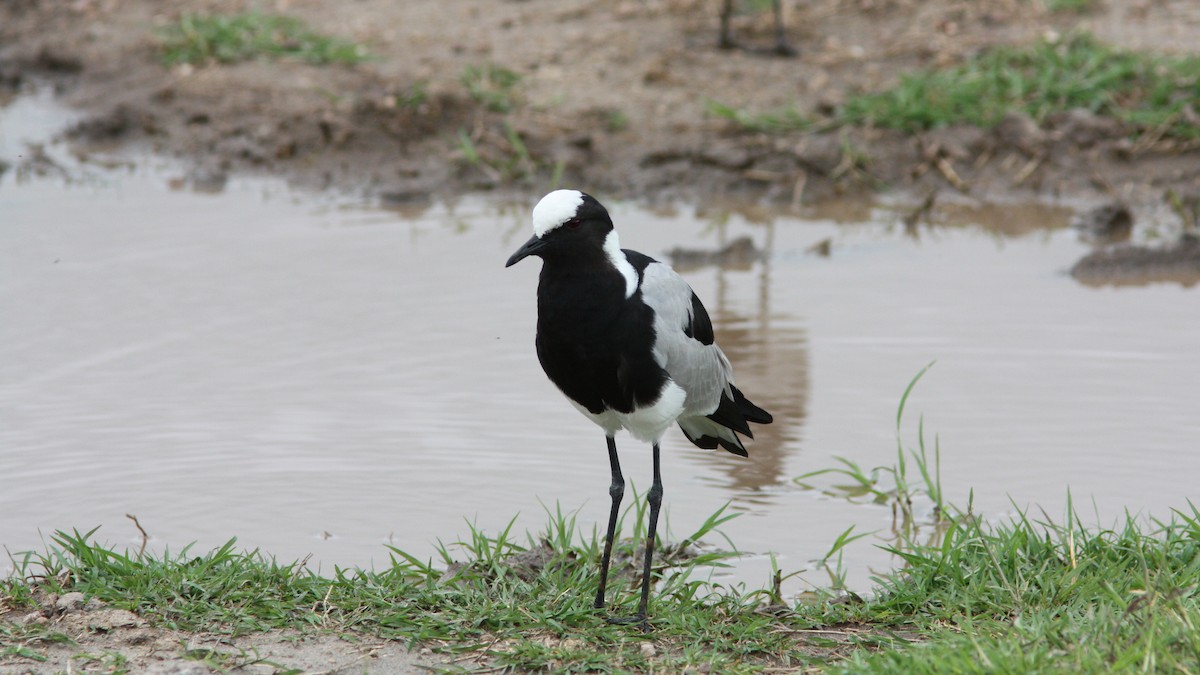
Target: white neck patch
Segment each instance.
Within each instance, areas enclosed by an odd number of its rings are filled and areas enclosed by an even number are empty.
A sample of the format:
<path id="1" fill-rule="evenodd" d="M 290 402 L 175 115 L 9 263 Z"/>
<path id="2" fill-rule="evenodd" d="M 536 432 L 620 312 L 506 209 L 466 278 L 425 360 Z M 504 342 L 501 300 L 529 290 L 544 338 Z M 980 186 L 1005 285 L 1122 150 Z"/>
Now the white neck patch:
<path id="1" fill-rule="evenodd" d="M 532 221 L 535 235 L 540 238 L 550 231 L 560 226 L 576 215 L 578 208 L 583 202 L 583 193 L 577 190 L 560 189 L 551 192 L 542 198 L 534 208 L 532 212 Z"/>
<path id="2" fill-rule="evenodd" d="M 638 276 L 635 269 L 621 249 L 617 233 L 615 229 L 608 233 L 604 241 L 603 250 L 616 270 L 621 273 L 625 280 L 626 288 L 625 298 L 629 298 L 636 292 L 638 285 Z"/>

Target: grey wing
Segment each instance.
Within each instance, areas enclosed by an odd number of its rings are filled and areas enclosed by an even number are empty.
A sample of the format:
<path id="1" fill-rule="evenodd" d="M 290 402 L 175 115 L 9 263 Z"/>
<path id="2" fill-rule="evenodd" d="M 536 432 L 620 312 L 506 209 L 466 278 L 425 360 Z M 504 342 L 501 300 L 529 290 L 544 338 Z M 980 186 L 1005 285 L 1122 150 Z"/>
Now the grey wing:
<path id="1" fill-rule="evenodd" d="M 715 343 L 710 319 L 706 311 L 686 281 L 664 263 L 652 262 L 644 270 L 641 288 L 644 300 L 655 312 L 656 341 L 654 347 L 654 357 L 672 379 L 687 394 L 683 416 L 700 416 L 712 414 L 720 405 L 722 393 L 732 396 L 729 387 L 733 384 L 732 367 L 728 359 Z"/>

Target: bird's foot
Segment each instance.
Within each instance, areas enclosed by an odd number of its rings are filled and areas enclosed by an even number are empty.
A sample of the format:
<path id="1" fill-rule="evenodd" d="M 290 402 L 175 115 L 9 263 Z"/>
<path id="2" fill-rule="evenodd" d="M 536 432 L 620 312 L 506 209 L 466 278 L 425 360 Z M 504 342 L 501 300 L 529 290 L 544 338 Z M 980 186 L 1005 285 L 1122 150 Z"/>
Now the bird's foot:
<path id="1" fill-rule="evenodd" d="M 780 42 L 771 47 L 767 47 L 763 45 L 754 46 L 752 45 L 745 45 L 737 41 L 721 39 L 717 45 L 719 49 L 727 51 L 737 50 L 748 54 L 762 56 L 775 56 L 787 58 L 795 57 L 799 55 L 799 50 L 786 42 Z"/>
<path id="2" fill-rule="evenodd" d="M 632 617 L 610 617 L 605 620 L 609 623 L 616 625 L 631 625 L 635 626 L 643 632 L 651 632 L 652 628 L 645 614 Z"/>

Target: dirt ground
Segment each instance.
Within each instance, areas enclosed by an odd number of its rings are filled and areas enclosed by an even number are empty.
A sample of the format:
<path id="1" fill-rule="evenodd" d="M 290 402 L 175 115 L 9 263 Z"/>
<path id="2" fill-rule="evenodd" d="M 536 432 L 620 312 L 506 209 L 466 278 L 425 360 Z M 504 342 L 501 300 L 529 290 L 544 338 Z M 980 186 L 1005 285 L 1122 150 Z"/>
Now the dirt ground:
<path id="1" fill-rule="evenodd" d="M 217 634 L 192 634 L 153 626 L 129 611 L 111 608 L 93 600 L 86 600 L 81 592 L 60 596 L 47 596 L 39 610 L 0 612 L 0 621 L 15 624 L 36 624 L 45 628 L 45 639 L 13 640 L 10 645 L 0 636 L 0 674 L 93 672 L 106 673 L 144 673 L 150 675 L 196 675 L 215 672 L 274 673 L 280 672 L 333 673 L 427 673 L 439 663 L 444 667 L 449 663 L 426 648 L 411 652 L 404 644 L 361 636 L 338 636 L 331 633 L 274 631 L 233 638 Z"/>
<path id="2" fill-rule="evenodd" d="M 257 171 L 286 176 L 300 186 L 356 191 L 401 203 L 491 189 L 541 193 L 557 172 L 565 183 L 608 195 L 647 200 L 723 198 L 795 203 L 817 201 L 834 193 L 887 187 L 964 193 L 985 200 L 1037 197 L 1119 198 L 1135 204 L 1161 199 L 1165 187 L 1200 189 L 1200 149 L 1160 140 L 1131 143 L 1119 125 L 1085 114 L 1063 115 L 1041 127 L 1018 118 L 994 131 L 955 127 L 913 137 L 871 130 L 774 136 L 746 132 L 709 112 L 710 100 L 758 114 L 788 107 L 819 116 L 856 92 L 880 89 L 914 68 L 950 64 L 991 45 L 1086 30 L 1117 46 L 1183 54 L 1198 49 L 1200 6 L 1191 0 L 1098 0 L 1090 13 L 1050 12 L 1042 0 L 788 0 L 783 7 L 796 58 L 774 57 L 771 12 L 744 7 L 734 18 L 734 33 L 745 49 L 717 48 L 718 0 L 354 0 L 348 4 L 306 0 L 6 0 L 0 4 L 0 85 L 11 91 L 47 80 L 90 118 L 70 133 L 82 147 L 141 146 L 182 158 L 193 167 L 191 178 L 199 187 L 218 185 L 232 172 Z M 164 67 L 156 32 L 185 12 L 229 12 L 249 9 L 293 14 L 324 32 L 366 44 L 373 59 L 360 65 L 316 66 L 291 61 Z M 473 99 L 460 79 L 464 69 L 495 64 L 521 75 L 508 112 L 491 111 Z M 467 136 L 483 161 L 468 162 L 459 134 Z M 418 107 L 403 104 L 416 86 L 427 95 Z"/>
<path id="3" fill-rule="evenodd" d="M 1059 116 L 1042 126 L 1017 118 L 991 132 L 965 126 L 910 136 L 872 130 L 772 136 L 747 132 L 709 112 L 710 100 L 758 113 L 790 107 L 818 116 L 857 92 L 883 88 L 911 69 L 953 63 L 983 48 L 1085 30 L 1116 46 L 1180 54 L 1200 50 L 1200 4 L 1192 0 L 1099 0 L 1089 14 L 1048 12 L 1042 0 L 786 0 L 784 14 L 797 57 L 773 56 L 771 12 L 742 11 L 734 19 L 735 34 L 745 49 L 717 48 L 718 0 L 222 0 L 0 0 L 0 103 L 35 86 L 53 86 L 61 99 L 87 116 L 69 135 L 84 155 L 92 148 L 149 150 L 183 159 L 196 189 L 221 185 L 231 173 L 256 172 L 285 176 L 298 186 L 359 192 L 396 203 L 446 198 L 479 190 L 543 191 L 557 172 L 563 184 L 644 201 L 729 199 L 799 204 L 838 194 L 889 186 L 918 194 L 938 190 L 990 201 L 1042 198 L 1146 204 L 1161 202 L 1165 189 L 1200 190 L 1200 149 L 1153 138 L 1133 144 L 1119 125 L 1082 113 Z M 271 663 L 318 672 L 410 672 L 437 656 L 410 654 L 399 645 L 273 633 L 230 642 L 154 628 L 126 611 L 68 605 L 35 612 L 8 612 L 0 621 L 46 623 L 76 642 L 24 645 L 50 660 L 0 657 L 0 672 L 112 671 L 119 652 L 133 672 L 183 673 L 275 667 Z M 317 66 L 291 61 L 164 67 L 156 32 L 185 12 L 228 12 L 253 9 L 296 15 L 322 31 L 366 44 L 373 59 L 354 66 Z M 472 98 L 460 78 L 465 69 L 495 64 L 520 74 L 509 111 L 489 110 Z M 428 94 L 415 108 L 403 103 L 416 86 Z M 484 161 L 472 162 L 462 148 L 465 135 Z"/>

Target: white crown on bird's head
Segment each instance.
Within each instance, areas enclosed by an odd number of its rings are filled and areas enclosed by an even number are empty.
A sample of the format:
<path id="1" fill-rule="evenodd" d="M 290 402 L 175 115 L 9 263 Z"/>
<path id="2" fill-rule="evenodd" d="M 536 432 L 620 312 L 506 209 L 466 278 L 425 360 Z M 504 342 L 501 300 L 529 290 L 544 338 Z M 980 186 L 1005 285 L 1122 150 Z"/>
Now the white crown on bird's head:
<path id="1" fill-rule="evenodd" d="M 565 223 L 576 215 L 579 207 L 584 201 L 584 193 L 577 190 L 565 189 L 559 189 L 546 194 L 537 204 L 532 211 L 532 221 L 535 234 L 540 237 Z"/>
<path id="2" fill-rule="evenodd" d="M 593 228 L 599 226 L 604 234 L 601 248 L 612 264 L 614 269 L 621 274 L 625 282 L 627 299 L 637 290 L 639 276 L 621 249 L 619 238 L 606 208 L 595 198 L 578 190 L 568 189 L 558 189 L 544 196 L 532 210 L 534 237 L 509 258 L 505 266 L 510 266 L 530 255 L 545 256 L 547 241 L 546 236 L 565 224 L 574 229 L 586 222 Z"/>

